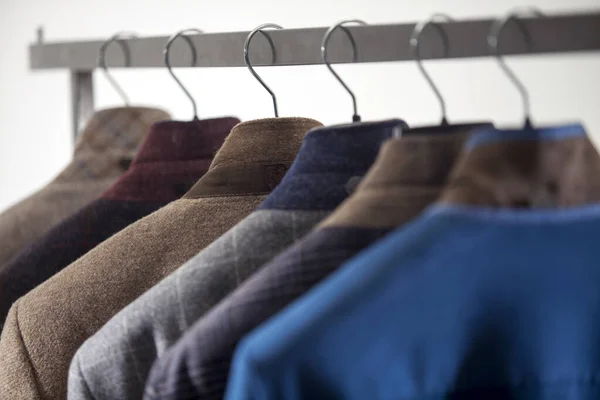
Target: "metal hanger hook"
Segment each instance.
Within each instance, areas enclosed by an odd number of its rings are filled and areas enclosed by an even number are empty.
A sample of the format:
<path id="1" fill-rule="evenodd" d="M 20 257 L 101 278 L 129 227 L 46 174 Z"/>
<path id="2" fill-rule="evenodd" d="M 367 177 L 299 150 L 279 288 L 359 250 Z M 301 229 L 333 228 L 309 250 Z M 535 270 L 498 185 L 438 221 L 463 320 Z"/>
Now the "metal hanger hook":
<path id="1" fill-rule="evenodd" d="M 521 19 L 526 16 L 531 16 L 544 17 L 544 15 L 540 10 L 533 8 L 528 8 L 524 9 L 516 9 L 508 13 L 504 18 L 496 20 L 492 25 L 487 38 L 488 46 L 491 54 L 496 57 L 500 67 L 517 89 L 522 99 L 523 105 L 525 127 L 532 127 L 531 116 L 531 110 L 529 93 L 525 86 L 513 71 L 506 63 L 503 57 L 499 52 L 498 48 L 499 42 L 499 37 L 503 29 L 509 21 L 514 21 L 517 25 L 522 33 L 527 45 L 531 48 L 531 38 L 528 31 L 524 25 Z"/>
<path id="2" fill-rule="evenodd" d="M 178 32 L 169 38 L 163 50 L 164 62 L 169 73 L 191 102 L 193 109 L 194 120 L 198 120 L 197 103 L 193 97 L 173 71 L 170 61 L 170 51 L 172 43 L 181 36 L 187 42 L 190 47 L 192 55 L 192 59 L 191 66 L 194 67 L 197 63 L 197 51 L 191 39 L 186 34 L 193 33 L 201 34 L 204 32 L 195 28 L 188 28 Z"/>
<path id="3" fill-rule="evenodd" d="M 446 103 L 438 88 L 429 74 L 424 67 L 421 59 L 420 40 L 423 31 L 430 25 L 436 29 L 443 41 L 444 49 L 444 57 L 447 57 L 449 53 L 449 47 L 450 45 L 447 33 L 439 23 L 442 22 L 454 22 L 453 18 L 445 14 L 439 13 L 434 13 L 428 20 L 417 23 L 414 28 L 409 42 L 410 43 L 413 56 L 421 73 L 434 93 L 440 105 L 442 116 L 441 125 L 448 125 L 447 116 L 447 110 Z"/>
<path id="4" fill-rule="evenodd" d="M 353 113 L 352 122 L 360 122 L 361 118 L 357 111 L 357 105 L 356 96 L 346 83 L 341 78 L 332 67 L 328 57 L 328 45 L 331 35 L 336 29 L 341 28 L 347 35 L 351 43 L 353 50 L 353 62 L 356 62 L 358 58 L 358 52 L 356 43 L 352 34 L 344 25 L 351 24 L 358 24 L 364 26 L 369 25 L 365 22 L 358 19 L 350 19 L 346 20 L 343 20 L 332 26 L 327 30 L 323 38 L 321 46 L 321 53 L 322 59 L 328 69 L 348 93 L 351 97 L 353 106 Z"/>
<path id="5" fill-rule="evenodd" d="M 131 65 L 131 57 L 129 48 L 124 40 L 128 39 L 137 38 L 137 34 L 130 32 L 118 32 L 105 41 L 101 46 L 99 50 L 97 62 L 98 66 L 102 69 L 104 75 L 114 89 L 122 99 L 126 106 L 130 106 L 129 98 L 121 87 L 109 72 L 106 63 L 105 54 L 109 45 L 115 42 L 121 46 L 125 60 L 125 66 L 127 67 Z"/>
<path id="6" fill-rule="evenodd" d="M 270 36 L 263 31 L 263 29 L 276 29 L 280 30 L 284 27 L 273 23 L 267 23 L 260 25 L 250 32 L 246 39 L 244 46 L 244 60 L 247 67 L 251 73 L 269 94 L 272 98 L 275 117 L 279 117 L 276 95 L 255 71 L 249 59 L 249 47 L 252 39 L 256 33 L 260 32 L 268 41 L 271 47 L 272 53 L 272 63 L 275 63 L 276 59 L 276 52 L 274 44 Z"/>

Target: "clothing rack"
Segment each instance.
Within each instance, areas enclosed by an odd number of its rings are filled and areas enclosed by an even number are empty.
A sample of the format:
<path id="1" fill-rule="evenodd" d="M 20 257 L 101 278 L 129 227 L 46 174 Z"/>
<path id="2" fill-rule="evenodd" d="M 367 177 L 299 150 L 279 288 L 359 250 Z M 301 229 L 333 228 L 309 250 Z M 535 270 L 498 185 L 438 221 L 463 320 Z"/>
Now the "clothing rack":
<path id="1" fill-rule="evenodd" d="M 511 55 L 600 51 L 600 12 L 587 13 L 551 15 L 541 17 L 519 18 L 519 24 L 508 23 L 499 38 L 498 54 Z M 70 69 L 71 79 L 73 129 L 78 132 L 81 126 L 94 111 L 94 92 L 92 74 L 96 68 L 99 50 L 105 40 L 45 43 L 43 30 L 39 28 L 37 43 L 30 45 L 30 66 L 32 70 Z M 415 59 L 409 42 L 416 23 L 393 24 L 344 27 L 352 36 L 356 44 L 356 55 L 347 35 L 340 29 L 332 34 L 328 47 L 329 60 L 333 63 L 407 61 Z M 323 64 L 320 50 L 323 37 L 328 28 L 304 28 L 300 29 L 264 30 L 273 44 L 260 35 L 254 37 L 249 53 L 252 66 L 282 66 Z M 426 29 L 420 40 L 420 52 L 422 60 L 469 58 L 490 56 L 487 38 L 494 19 L 474 19 L 468 20 L 438 23 L 447 39 L 443 41 L 436 29 Z M 244 44 L 249 32 L 229 32 L 225 33 L 209 33 L 189 36 L 197 52 L 197 61 L 195 67 L 245 67 L 243 52 Z M 122 40 L 129 53 L 127 68 L 165 68 L 163 51 L 169 36 L 156 36 Z M 174 44 L 170 54 L 171 66 L 176 67 L 191 67 L 191 51 L 182 39 L 179 44 Z M 105 54 L 106 66 L 113 68 L 124 68 L 124 57 L 117 45 Z"/>

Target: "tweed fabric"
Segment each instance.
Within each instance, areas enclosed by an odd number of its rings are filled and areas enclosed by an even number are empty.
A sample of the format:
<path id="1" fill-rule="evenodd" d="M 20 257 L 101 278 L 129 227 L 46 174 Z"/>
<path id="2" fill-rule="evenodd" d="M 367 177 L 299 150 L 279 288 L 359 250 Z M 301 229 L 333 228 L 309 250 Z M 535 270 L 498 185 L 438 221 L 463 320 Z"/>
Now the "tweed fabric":
<path id="1" fill-rule="evenodd" d="M 0 340 L 0 398 L 21 399 L 54 399 L 66 397 L 69 364 L 77 349 L 117 312 L 162 279 L 253 211 L 268 193 L 247 193 L 228 182 L 228 195 L 185 198 L 175 201 L 131 225 L 105 241 L 72 264 L 15 302 L 8 315 Z M 291 163 L 300 145 L 308 121 L 301 119 L 280 118 L 242 123 L 233 129 L 211 165 L 210 171 L 199 180 L 209 177 L 217 161 L 223 159 L 236 160 L 228 154 L 243 152 L 241 146 L 247 136 L 252 136 L 254 141 L 259 143 L 260 153 L 245 153 L 245 163 L 265 163 L 272 159 L 278 163 Z M 253 176 L 256 181 L 265 181 L 265 176 Z M 312 127 L 319 124 L 315 121 L 311 121 Z M 220 167 L 228 167 L 223 162 Z"/>
<path id="2" fill-rule="evenodd" d="M 105 190 L 121 175 L 126 171 L 138 147 L 152 124 L 169 118 L 169 114 L 157 109 L 132 107 L 109 109 L 97 112 L 91 119 L 82 133 L 76 147 L 73 160 L 57 177 L 44 187 L 6 210 L 0 216 L 0 271 L 24 248 L 39 238 L 53 226 L 74 213 L 97 197 Z"/>
<path id="3" fill-rule="evenodd" d="M 53 228 L 33 244 L 29 246 L 0 272 L 0 327 L 14 301 L 79 258 L 100 243 L 125 227 L 182 196 L 208 169 L 214 154 L 238 120 L 234 118 L 222 118 L 209 120 L 185 122 L 167 121 L 153 125 L 128 171 L 99 198 Z"/>
<path id="4" fill-rule="evenodd" d="M 136 399 L 142 397 L 144 384 L 153 362 L 175 343 L 190 326 L 260 267 L 306 234 L 348 196 L 347 185 L 349 180 L 365 174 L 376 158 L 381 143 L 391 136 L 393 128 L 402 122 L 394 120 L 374 123 L 349 125 L 314 129 L 306 135 L 296 159 L 282 181 L 259 207 L 258 211 L 253 213 L 179 269 L 124 309 L 79 349 L 71 365 L 68 394 L 70 399 Z"/>
<path id="5" fill-rule="evenodd" d="M 409 136 L 387 141 L 382 147 L 376 162 L 351 196 L 322 225 L 268 263 L 188 330 L 180 341 L 154 364 L 145 392 L 145 399 L 221 399 L 225 391 L 229 367 L 236 344 L 247 333 L 301 295 L 347 260 L 395 227 L 411 219 L 439 195 L 451 167 L 461 150 L 465 134 Z"/>

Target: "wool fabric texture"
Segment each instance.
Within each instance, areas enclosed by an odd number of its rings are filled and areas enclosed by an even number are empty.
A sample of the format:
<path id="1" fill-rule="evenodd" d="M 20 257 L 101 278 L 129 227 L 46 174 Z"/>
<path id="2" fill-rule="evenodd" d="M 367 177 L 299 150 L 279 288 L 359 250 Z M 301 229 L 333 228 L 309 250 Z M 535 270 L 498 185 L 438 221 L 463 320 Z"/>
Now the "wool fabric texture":
<path id="1" fill-rule="evenodd" d="M 597 261 L 600 254 L 595 238 L 600 230 L 599 158 L 580 126 L 518 132 L 486 131 L 473 137 L 450 179 L 477 177 L 477 181 L 454 182 L 445 189 L 440 202 L 402 230 L 398 230 L 352 260 L 318 286 L 246 337 L 237 349 L 226 399 L 273 399 L 326 398 L 363 399 L 404 398 L 408 399 L 453 398 L 459 399 L 556 398 L 591 399 L 600 396 L 598 386 L 588 377 L 596 375 L 600 359 L 597 354 L 598 332 L 597 312 L 600 276 Z M 503 158 L 513 153 L 515 163 Z M 474 165 L 481 166 L 477 173 L 470 172 Z"/>
<path id="2" fill-rule="evenodd" d="M 15 302 L 8 314 L 0 340 L 0 398 L 21 399 L 57 399 L 66 397 L 69 364 L 77 349 L 116 313 L 162 279 L 253 211 L 266 196 L 278 183 L 269 172 L 272 166 L 291 164 L 306 131 L 319 123 L 311 120 L 292 118 L 276 118 L 240 123 L 232 130 L 214 159 L 208 171 L 186 195 L 124 229 L 99 245 L 72 264 Z"/>
<path id="3" fill-rule="evenodd" d="M 376 161 L 352 195 L 319 227 L 263 267 L 189 329 L 179 342 L 155 363 L 146 387 L 146 399 L 222 399 L 225 392 L 229 368 L 236 344 L 250 331 L 308 290 L 345 261 L 399 225 L 414 217 L 439 195 L 453 164 L 460 152 L 465 134 L 446 135 L 418 135 L 389 140 L 383 146 Z"/>
<path id="4" fill-rule="evenodd" d="M 314 129 L 306 135 L 296 159 L 280 183 L 257 210 L 193 258 L 187 263 L 120 312 L 78 350 L 71 365 L 69 380 L 69 399 L 140 399 L 143 395 L 143 387 L 153 362 L 178 340 L 184 332 L 242 282 L 272 258 L 302 237 L 332 211 L 349 194 L 348 182 L 358 176 L 363 176 L 376 158 L 380 145 L 392 135 L 393 128 L 402 122 L 394 120 L 372 123 L 347 125 Z"/>
<path id="5" fill-rule="evenodd" d="M 34 242 L 55 225 L 73 214 L 100 195 L 104 191 L 121 175 L 126 171 L 138 148 L 151 125 L 156 122 L 168 119 L 169 115 L 164 111 L 152 108 L 128 107 L 102 110 L 94 114 L 79 137 L 75 150 L 73 159 L 57 177 L 41 189 L 4 211 L 0 215 L 0 270 L 4 269 L 13 258 L 28 245 Z"/>
<path id="6" fill-rule="evenodd" d="M 220 118 L 208 120 L 185 122 L 167 121 L 154 124 L 127 172 L 96 200 L 53 228 L 41 238 L 29 246 L 0 272 L 0 328 L 14 301 L 79 258 L 104 240 L 136 221 L 184 195 L 208 169 L 214 155 L 230 131 L 240 121 L 234 118 Z"/>

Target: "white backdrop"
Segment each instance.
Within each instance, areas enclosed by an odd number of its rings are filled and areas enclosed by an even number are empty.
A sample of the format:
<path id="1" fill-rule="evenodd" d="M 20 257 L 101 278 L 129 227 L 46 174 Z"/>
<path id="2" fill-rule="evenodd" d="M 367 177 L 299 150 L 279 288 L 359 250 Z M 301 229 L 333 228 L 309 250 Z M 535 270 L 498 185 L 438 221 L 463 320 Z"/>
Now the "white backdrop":
<path id="1" fill-rule="evenodd" d="M 482 0 L 223 0 L 216 1 L 164 0 L 0 0 L 0 211 L 50 180 L 70 160 L 72 149 L 69 103 L 68 73 L 64 71 L 31 73 L 28 69 L 28 44 L 35 40 L 35 28 L 41 24 L 45 27 L 47 41 L 105 38 L 120 30 L 134 31 L 141 35 L 169 35 L 182 28 L 197 27 L 207 32 L 249 30 L 263 22 L 274 22 L 287 27 L 328 26 L 344 18 L 360 18 L 370 23 L 406 22 L 427 18 L 432 12 L 446 12 L 457 18 L 500 16 L 514 6 L 533 5 L 548 13 L 600 8 L 600 0 L 534 0 L 530 2 Z M 576 120 L 583 121 L 596 142 L 600 144 L 600 54 L 524 57 L 508 60 L 530 90 L 534 121 L 544 123 L 558 123 Z M 382 64 L 339 66 L 338 70 L 356 92 L 361 115 L 365 121 L 401 116 L 411 124 L 433 123 L 439 120 L 438 104 L 413 63 L 388 63 Z M 498 124 L 513 124 L 519 122 L 522 115 L 520 99 L 492 59 L 433 62 L 427 65 L 447 100 L 450 121 L 491 119 Z M 281 116 L 303 116 L 316 118 L 327 124 L 347 121 L 351 114 L 350 99 L 323 66 L 260 69 L 260 73 L 277 93 Z M 272 116 L 271 99 L 244 68 L 234 69 L 200 69 L 179 71 L 182 79 L 196 97 L 201 118 L 234 114 L 243 120 Z M 117 71 L 115 75 L 134 103 L 159 106 L 171 112 L 175 118 L 190 119 L 191 106 L 164 69 Z M 120 100 L 101 75 L 95 75 L 97 107 L 120 105 Z"/>

